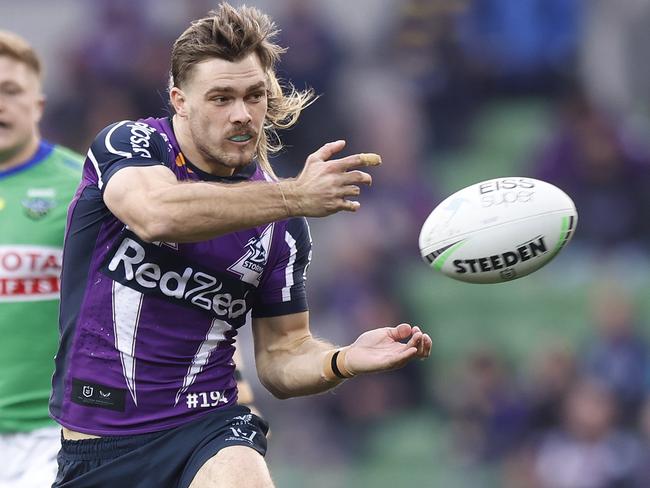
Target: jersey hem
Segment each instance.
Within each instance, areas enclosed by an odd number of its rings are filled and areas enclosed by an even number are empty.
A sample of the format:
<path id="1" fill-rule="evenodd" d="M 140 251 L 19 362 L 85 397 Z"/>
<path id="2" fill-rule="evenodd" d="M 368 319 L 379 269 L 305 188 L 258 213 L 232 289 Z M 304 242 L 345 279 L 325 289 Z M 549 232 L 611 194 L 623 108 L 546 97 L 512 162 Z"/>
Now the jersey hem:
<path id="1" fill-rule="evenodd" d="M 71 430 L 89 435 L 108 436 L 136 435 L 153 433 L 168 430 L 179 427 L 222 409 L 237 405 L 237 396 L 234 400 L 226 404 L 205 411 L 197 414 L 191 417 L 183 418 L 182 420 L 171 422 L 168 424 L 160 425 L 150 428 L 114 429 L 110 430 L 102 429 L 94 429 L 76 425 L 51 414 L 52 419 L 62 426 Z"/>

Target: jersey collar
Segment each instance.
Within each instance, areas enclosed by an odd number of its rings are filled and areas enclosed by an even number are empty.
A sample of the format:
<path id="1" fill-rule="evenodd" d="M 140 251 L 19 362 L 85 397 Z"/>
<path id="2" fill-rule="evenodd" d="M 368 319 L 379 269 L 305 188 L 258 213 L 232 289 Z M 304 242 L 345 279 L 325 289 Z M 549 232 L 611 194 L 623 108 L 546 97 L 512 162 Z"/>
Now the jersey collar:
<path id="1" fill-rule="evenodd" d="M 5 171 L 0 170 L 0 179 L 2 179 L 26 170 L 39 164 L 50 154 L 54 147 L 54 146 L 46 141 L 41 140 L 37 149 L 33 156 L 26 161 Z"/>
<path id="2" fill-rule="evenodd" d="M 254 161 L 239 170 L 231 176 L 217 176 L 200 169 L 195 165 L 183 154 L 184 161 L 188 168 L 199 177 L 199 179 L 206 181 L 225 182 L 239 182 L 249 180 L 254 175 L 257 168 L 257 163 Z M 172 144 L 179 153 L 182 153 L 179 145 L 176 139 L 173 126 L 173 122 L 171 116 L 164 119 L 174 137 Z"/>
<path id="3" fill-rule="evenodd" d="M 239 182 L 249 180 L 255 173 L 257 166 L 254 161 L 239 170 L 231 176 L 217 176 L 206 172 L 200 169 L 185 158 L 186 165 L 202 180 L 206 181 L 225 182 Z"/>

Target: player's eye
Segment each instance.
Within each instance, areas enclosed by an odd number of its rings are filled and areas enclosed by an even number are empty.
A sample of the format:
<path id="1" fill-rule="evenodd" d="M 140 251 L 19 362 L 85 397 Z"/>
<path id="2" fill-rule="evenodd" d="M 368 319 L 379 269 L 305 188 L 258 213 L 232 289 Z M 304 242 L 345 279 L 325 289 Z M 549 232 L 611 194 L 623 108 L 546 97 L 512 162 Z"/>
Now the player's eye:
<path id="1" fill-rule="evenodd" d="M 20 87 L 16 85 L 3 85 L 1 86 L 0 87 L 0 94 L 7 96 L 14 96 L 20 94 L 22 91 Z"/>
<path id="2" fill-rule="evenodd" d="M 217 96 L 212 98 L 211 97 L 211 101 L 219 105 L 222 105 L 228 103 L 229 99 L 229 97 L 223 96 Z"/>
<path id="3" fill-rule="evenodd" d="M 262 100 L 265 96 L 265 92 L 261 91 L 260 92 L 256 92 L 252 93 L 248 96 L 249 101 L 254 102 L 258 102 Z"/>

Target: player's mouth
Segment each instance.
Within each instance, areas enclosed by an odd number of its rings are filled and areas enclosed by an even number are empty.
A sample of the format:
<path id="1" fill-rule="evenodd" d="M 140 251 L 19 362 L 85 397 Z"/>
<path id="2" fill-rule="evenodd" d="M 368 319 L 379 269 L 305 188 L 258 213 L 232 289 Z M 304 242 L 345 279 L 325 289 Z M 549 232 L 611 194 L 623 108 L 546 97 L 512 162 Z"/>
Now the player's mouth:
<path id="1" fill-rule="evenodd" d="M 239 134 L 228 137 L 227 139 L 231 142 L 238 144 L 245 144 L 252 140 L 253 139 L 253 135 L 249 133 L 245 133 L 243 134 Z"/>

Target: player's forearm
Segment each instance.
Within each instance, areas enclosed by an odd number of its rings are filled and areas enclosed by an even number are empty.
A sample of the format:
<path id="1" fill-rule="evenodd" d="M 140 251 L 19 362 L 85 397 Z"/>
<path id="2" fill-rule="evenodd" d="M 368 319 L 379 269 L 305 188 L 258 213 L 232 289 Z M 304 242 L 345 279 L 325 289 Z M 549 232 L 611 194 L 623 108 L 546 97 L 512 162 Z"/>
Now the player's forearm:
<path id="1" fill-rule="evenodd" d="M 232 232 L 261 225 L 293 216 L 299 206 L 295 204 L 294 193 L 283 188 L 289 181 L 275 183 L 265 182 L 256 182 L 231 185 L 220 185 L 208 183 L 195 183 L 183 184 L 152 190 L 148 197 L 147 208 L 143 210 L 137 226 L 131 226 L 136 233 L 147 240 L 154 241 L 193 242 L 207 239 Z"/>
<path id="2" fill-rule="evenodd" d="M 261 354 L 256 354 L 256 361 L 259 378 L 263 385 L 275 396 L 282 399 L 298 396 L 310 395 L 326 391 L 338 385 L 343 380 L 331 376 L 331 372 L 326 371 L 325 364 L 335 348 L 333 345 L 309 336 L 284 347 L 265 351 Z"/>

